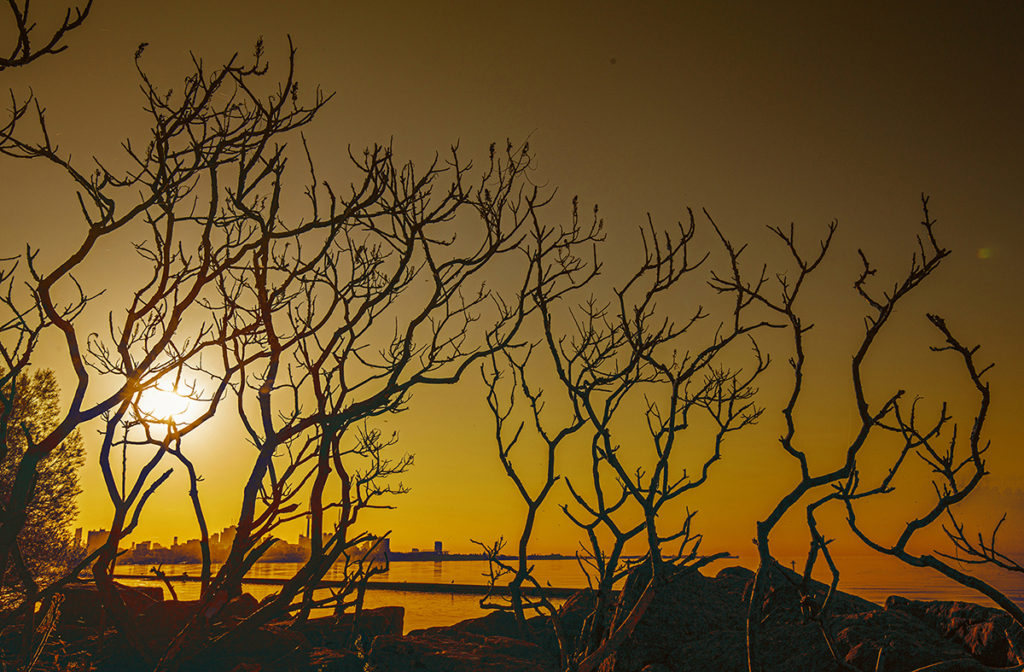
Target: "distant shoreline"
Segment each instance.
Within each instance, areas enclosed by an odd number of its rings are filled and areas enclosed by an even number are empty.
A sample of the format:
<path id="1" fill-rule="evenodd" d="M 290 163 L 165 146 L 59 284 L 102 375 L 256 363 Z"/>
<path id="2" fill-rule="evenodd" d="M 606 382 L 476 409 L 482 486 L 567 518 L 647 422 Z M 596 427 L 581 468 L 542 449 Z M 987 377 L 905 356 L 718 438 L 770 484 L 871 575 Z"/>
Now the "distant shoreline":
<path id="1" fill-rule="evenodd" d="M 446 553 L 439 555 L 431 551 L 429 552 L 389 552 L 388 557 L 388 562 L 434 562 L 457 561 L 488 561 L 488 556 L 480 554 L 450 554 Z M 164 561 L 160 561 L 149 559 L 138 559 L 125 557 L 117 560 L 117 565 L 177 565 L 200 564 L 202 559 L 179 559 Z M 575 556 L 556 554 L 529 555 L 526 560 L 577 560 Z M 285 564 L 305 561 L 292 558 L 274 558 L 259 561 L 260 563 L 275 564 Z M 502 555 L 495 558 L 502 561 L 517 561 L 519 556 Z M 217 561 L 212 564 L 222 564 Z"/>
<path id="2" fill-rule="evenodd" d="M 368 581 L 366 590 L 376 590 L 396 592 L 406 592 L 483 595 L 509 595 L 510 591 L 507 585 L 466 584 L 392 581 Z M 546 586 L 541 589 L 530 586 L 522 586 L 521 591 L 524 596 L 544 596 L 550 598 L 568 598 L 584 589 Z M 139 580 L 153 582 L 201 582 L 201 577 L 183 575 L 167 575 L 163 577 L 125 574 L 114 574 L 113 578 L 120 580 Z M 260 577 L 247 577 L 241 580 L 241 584 L 282 586 L 288 583 L 287 579 Z M 316 588 L 344 587 L 345 582 L 336 580 L 322 580 L 317 584 Z"/>

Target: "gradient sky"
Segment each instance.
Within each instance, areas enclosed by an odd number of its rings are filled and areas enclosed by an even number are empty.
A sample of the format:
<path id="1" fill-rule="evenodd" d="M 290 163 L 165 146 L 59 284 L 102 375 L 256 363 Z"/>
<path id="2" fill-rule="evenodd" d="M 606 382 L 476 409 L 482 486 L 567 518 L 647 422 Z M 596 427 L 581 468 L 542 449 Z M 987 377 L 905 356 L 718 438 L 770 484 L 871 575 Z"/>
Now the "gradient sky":
<path id="1" fill-rule="evenodd" d="M 468 156 L 483 159 L 490 141 L 528 139 L 539 160 L 534 179 L 560 189 L 548 216 L 565 218 L 572 193 L 585 204 L 598 203 L 618 253 L 605 270 L 614 278 L 636 260 L 635 230 L 648 214 L 668 225 L 692 207 L 707 209 L 734 238 L 752 241 L 756 255 L 774 258 L 765 226 L 794 223 L 808 242 L 836 218 L 840 227 L 826 285 L 814 293 L 813 393 L 801 416 L 824 447 L 849 435 L 850 410 L 845 405 L 850 349 L 861 328 L 851 288 L 858 266 L 855 249 L 862 245 L 884 272 L 905 268 L 920 218 L 919 194 L 927 191 L 941 238 L 954 254 L 924 290 L 907 302 L 870 373 L 880 386 L 905 386 L 931 400 L 963 398 L 962 390 L 943 394 L 923 313 L 940 311 L 966 342 L 983 344 L 981 358 L 995 362 L 990 485 L 973 510 L 979 522 L 1008 508 L 1020 528 L 1024 461 L 1019 439 L 1024 361 L 1021 351 L 1024 220 L 1024 85 L 1024 11 L 1019 3 L 790 3 L 782 10 L 769 3 L 623 2 L 326 2 L 97 0 L 91 18 L 70 39 L 68 52 L 0 75 L 2 86 L 36 92 L 62 147 L 76 157 L 116 157 L 120 140 L 144 129 L 132 56 L 140 42 L 149 42 L 143 61 L 153 77 L 171 87 L 188 71 L 190 50 L 213 65 L 264 36 L 271 64 L 283 65 L 289 33 L 298 48 L 298 73 L 304 86 L 338 93 L 308 134 L 322 156 L 393 139 L 397 155 L 423 161 L 457 141 Z M 453 550 L 470 550 L 468 539 L 515 534 L 520 507 L 487 439 L 492 425 L 476 383 L 442 394 L 416 396 L 410 413 L 393 421 L 417 464 L 406 481 L 413 489 L 380 524 L 393 530 L 394 548 L 425 546 L 440 538 Z M 716 486 L 694 502 L 711 549 L 748 554 L 754 523 L 791 476 L 777 446 L 778 421 L 774 417 L 733 446 L 717 473 Z M 0 221 L 6 257 L 30 242 L 55 259 L 78 235 L 72 192 L 54 187 L 47 169 L 0 161 L 0 194 L 6 207 Z M 211 529 L 229 525 L 238 507 L 222 436 L 215 455 L 194 447 Z M 144 516 L 137 538 L 195 537 L 181 481 L 172 480 Z M 106 526 L 108 512 L 97 470 L 91 463 L 83 475 L 80 524 L 88 529 Z M 573 529 L 555 514 L 537 532 L 536 551 L 572 551 Z M 68 375 L 65 361 L 38 361 Z M 110 282 L 109 265 L 93 281 Z"/>

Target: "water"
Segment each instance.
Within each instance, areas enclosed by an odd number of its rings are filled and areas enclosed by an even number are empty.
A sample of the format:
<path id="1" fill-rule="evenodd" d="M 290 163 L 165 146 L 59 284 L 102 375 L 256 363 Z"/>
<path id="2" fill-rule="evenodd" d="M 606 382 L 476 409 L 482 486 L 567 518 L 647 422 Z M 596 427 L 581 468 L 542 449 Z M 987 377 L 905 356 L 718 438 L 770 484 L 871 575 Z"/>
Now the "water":
<path id="1" fill-rule="evenodd" d="M 488 611 L 480 607 L 481 596 L 473 595 L 411 592 L 388 590 L 371 590 L 366 593 L 364 606 L 368 608 L 396 605 L 405 607 L 405 631 L 443 625 L 450 625 L 460 621 L 485 615 Z M 391 563 L 388 572 L 375 576 L 374 580 L 398 582 L 475 584 L 486 585 L 487 561 L 450 561 L 444 562 L 396 561 Z M 536 573 L 543 586 L 546 581 L 556 587 L 583 588 L 588 586 L 575 560 L 539 560 L 534 563 L 537 567 Z M 300 565 L 296 563 L 257 563 L 247 576 L 257 578 L 287 579 L 292 577 Z M 173 582 L 179 600 L 198 600 L 200 587 L 199 582 Z M 166 565 L 163 570 L 170 575 L 185 573 L 196 578 L 201 574 L 201 566 L 197 564 Z M 244 589 L 259 600 L 278 591 L 277 585 L 244 585 Z M 117 565 L 116 573 L 153 577 L 149 571 L 150 565 Z M 154 585 L 153 580 L 145 581 L 125 579 L 119 581 L 127 585 Z M 330 580 L 342 578 L 340 568 L 335 567 L 324 578 Z M 316 595 L 327 597 L 327 591 L 317 591 Z M 321 610 L 317 615 L 328 615 L 331 611 Z M 551 600 L 556 606 L 560 600 Z"/>
<path id="2" fill-rule="evenodd" d="M 881 566 L 876 561 L 851 563 L 843 572 L 839 590 L 857 595 L 881 605 L 889 595 L 898 594 L 911 599 L 930 600 L 955 600 L 991 604 L 978 593 L 947 580 L 934 572 L 912 568 L 898 563 Z M 405 606 L 405 631 L 453 623 L 487 614 L 480 606 L 480 596 L 380 590 L 371 590 L 366 593 L 365 606 L 369 608 L 396 605 Z M 391 563 L 389 571 L 374 578 L 382 581 L 427 583 L 486 584 L 487 561 L 396 561 Z M 542 585 L 583 589 L 587 584 L 575 560 L 534 560 L 535 574 Z M 1024 579 L 1003 573 L 983 577 L 992 582 L 1018 604 L 1024 605 Z M 292 577 L 299 566 L 295 563 L 257 563 L 249 575 L 253 577 L 286 579 Z M 181 600 L 197 599 L 200 585 L 194 582 L 184 583 L 174 582 L 175 590 Z M 169 574 L 187 573 L 191 576 L 200 576 L 200 567 L 197 563 L 164 567 Z M 277 591 L 278 587 L 271 585 L 246 585 L 244 589 L 259 599 Z M 150 576 L 148 565 L 118 565 L 117 573 Z M 130 585 L 154 585 L 151 581 L 127 579 L 121 582 Z M 329 580 L 340 578 L 340 572 L 333 568 L 325 578 Z M 726 565 L 720 563 L 708 573 L 712 575 Z M 330 613 L 323 609 L 321 615 Z"/>

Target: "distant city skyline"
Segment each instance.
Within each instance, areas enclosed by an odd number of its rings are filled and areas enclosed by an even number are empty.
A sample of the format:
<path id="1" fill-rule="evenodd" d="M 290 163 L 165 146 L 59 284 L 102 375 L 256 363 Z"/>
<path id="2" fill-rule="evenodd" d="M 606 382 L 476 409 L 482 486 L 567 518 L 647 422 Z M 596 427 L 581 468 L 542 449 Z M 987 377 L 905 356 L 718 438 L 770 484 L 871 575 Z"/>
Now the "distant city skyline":
<path id="1" fill-rule="evenodd" d="M 177 563 L 202 561 L 201 539 L 195 538 L 179 542 L 179 536 L 174 536 L 168 546 L 151 539 L 132 541 L 130 547 L 122 550 L 121 561 L 135 563 Z M 280 537 L 261 559 L 265 561 L 304 561 L 309 558 L 312 543 L 310 536 L 299 534 L 294 544 Z M 439 557 L 445 556 L 444 543 L 440 540 L 433 541 L 431 550 L 412 547 L 407 551 L 392 550 L 390 538 L 381 539 L 378 544 L 375 536 L 355 548 L 355 553 L 368 554 L 373 551 L 372 557 L 392 553 L 403 556 L 429 554 Z M 232 525 L 210 535 L 209 542 L 212 563 L 221 563 L 226 558 L 237 531 L 236 526 Z M 109 539 L 109 529 L 85 530 L 79 526 L 75 531 L 74 540 L 76 547 L 83 548 L 86 554 L 92 553 Z M 333 533 L 326 532 L 322 534 L 325 545 L 331 538 Z"/>

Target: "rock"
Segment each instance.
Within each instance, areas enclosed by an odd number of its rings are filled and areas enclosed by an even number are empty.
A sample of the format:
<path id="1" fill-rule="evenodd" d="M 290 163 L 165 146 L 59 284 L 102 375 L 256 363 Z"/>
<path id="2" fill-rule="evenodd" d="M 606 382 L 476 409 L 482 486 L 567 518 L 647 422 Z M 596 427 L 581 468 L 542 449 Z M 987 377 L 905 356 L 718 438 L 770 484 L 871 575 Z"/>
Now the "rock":
<path id="1" fill-rule="evenodd" d="M 354 632 L 354 614 L 346 614 L 309 619 L 303 623 L 297 623 L 293 629 L 303 634 L 313 645 L 338 650 L 346 650 L 352 647 L 357 639 L 362 639 L 364 649 L 368 648 L 375 637 L 385 634 L 401 636 L 404 628 L 404 607 L 391 606 L 362 610 L 357 628 Z"/>
<path id="2" fill-rule="evenodd" d="M 152 604 L 138 617 L 137 624 L 139 631 L 154 651 L 162 651 L 171 641 L 186 625 L 196 613 L 200 605 L 200 601 L 176 601 L 172 600 Z"/>
<path id="3" fill-rule="evenodd" d="M 671 655 L 676 657 L 662 661 L 644 663 L 640 670 L 647 668 L 669 672 L 680 670 L 693 670 L 721 672 L 746 672 L 746 662 L 745 633 L 739 630 L 713 632 L 706 637 L 682 643 L 673 648 Z M 607 670 L 621 669 L 615 666 L 622 664 L 621 660 L 614 656 L 605 662 L 601 669 Z M 801 667 L 791 669 L 803 672 Z"/>
<path id="4" fill-rule="evenodd" d="M 534 617 L 526 621 L 530 639 L 550 641 L 526 641 L 511 612 L 493 611 L 482 617 L 465 620 L 450 626 L 441 626 L 412 631 L 403 638 L 388 637 L 375 640 L 368 659 L 376 672 L 385 672 L 389 670 L 459 671 L 464 670 L 513 670 L 519 672 L 534 672 L 557 669 L 557 645 L 544 617 Z"/>
<path id="5" fill-rule="evenodd" d="M 722 568 L 714 578 L 714 579 L 721 589 L 743 603 L 747 603 L 748 592 L 755 576 L 754 572 L 746 568 L 738 566 Z"/>
<path id="6" fill-rule="evenodd" d="M 645 670 L 740 672 L 746 671 L 745 614 L 753 573 L 741 568 L 728 568 L 712 579 L 695 573 L 685 574 L 659 588 L 649 607 L 631 635 L 600 667 L 601 672 L 641 672 Z M 885 610 L 856 596 L 838 592 L 833 597 L 825 623 L 838 656 L 854 668 L 873 671 L 881 650 L 887 672 L 903 672 L 936 662 L 964 658 L 964 647 L 947 637 L 947 632 L 897 609 Z M 772 573 L 762 608 L 768 616 L 759 633 L 759 656 L 766 672 L 832 672 L 837 668 L 818 620 L 811 618 L 827 593 L 828 586 L 814 581 L 807 588 L 812 601 L 801 601 L 799 575 L 785 570 Z M 624 600 L 623 610 L 633 603 L 647 581 L 640 567 L 625 585 L 619 600 Z M 959 623 L 951 614 L 934 615 L 933 622 Z M 964 642 L 971 633 L 980 639 L 981 631 L 965 630 Z"/>
<path id="7" fill-rule="evenodd" d="M 940 633 L 962 645 L 966 652 L 984 664 L 995 667 L 1011 666 L 1017 664 L 1013 651 L 1014 646 L 1020 651 L 1024 651 L 1024 634 L 1010 616 L 1001 610 L 970 603 L 947 601 L 917 601 L 897 596 L 890 596 L 886 602 L 885 610 L 902 612 L 911 615 Z"/>
<path id="8" fill-rule="evenodd" d="M 308 652 L 308 657 L 302 669 L 312 672 L 363 672 L 364 668 L 363 660 L 356 653 L 338 651 L 326 648 L 314 648 Z"/>
<path id="9" fill-rule="evenodd" d="M 387 634 L 402 636 L 404 629 L 404 607 L 398 606 L 387 606 L 371 609 L 363 609 L 360 615 L 359 621 L 355 624 L 356 636 L 360 636 L 365 640 L 367 645 L 378 635 Z M 342 614 L 339 618 L 342 625 L 353 628 L 354 614 Z"/>
<path id="10" fill-rule="evenodd" d="M 255 597 L 248 593 L 243 593 L 242 595 L 232 598 L 221 607 L 213 616 L 213 620 L 220 621 L 238 621 L 243 620 L 254 613 L 260 605 Z"/>
<path id="11" fill-rule="evenodd" d="M 488 636 L 469 633 L 456 634 L 424 633 L 402 637 L 391 635 L 381 635 L 375 639 L 367 659 L 368 668 L 378 672 L 556 672 L 557 660 L 541 647 L 532 643 L 500 636 Z"/>
<path id="12" fill-rule="evenodd" d="M 241 663 L 231 668 L 230 667 L 230 672 L 259 672 L 263 669 L 260 665 L 256 663 L 247 662 L 245 663 Z"/>
<path id="13" fill-rule="evenodd" d="M 596 606 L 597 592 L 591 589 L 585 589 L 575 593 L 563 603 L 559 609 L 559 616 L 563 625 L 567 630 L 574 631 L 581 629 L 585 620 Z"/>
<path id="14" fill-rule="evenodd" d="M 518 638 L 520 634 L 514 615 L 510 612 L 496 610 L 488 613 L 482 617 L 465 620 L 450 626 L 439 626 L 411 631 L 409 635 L 443 635 L 451 637 L 456 637 L 466 634 L 489 636 L 498 636 L 510 638 Z"/>
<path id="15" fill-rule="evenodd" d="M 860 669 L 874 671 L 881 651 L 884 659 L 886 672 L 907 672 L 930 664 L 964 657 L 964 651 L 962 647 L 944 637 L 933 629 L 904 613 L 879 609 L 863 613 L 836 617 L 830 621 L 838 654 L 848 663 Z"/>
<path id="16" fill-rule="evenodd" d="M 309 643 L 301 634 L 276 625 L 267 625 L 242 638 L 227 645 L 220 651 L 215 660 L 194 660 L 190 662 L 191 668 L 196 670 L 219 669 L 229 669 L 238 664 L 247 663 L 260 665 L 259 669 L 278 670 L 301 669 L 309 650 Z"/>
<path id="17" fill-rule="evenodd" d="M 94 584 L 83 583 L 67 585 L 60 593 L 65 597 L 61 607 L 61 626 L 78 624 L 97 629 L 103 621 L 103 609 L 98 590 Z M 119 594 L 129 611 L 135 615 L 139 615 L 153 604 L 163 601 L 163 589 L 159 586 L 131 587 L 115 584 Z"/>
<path id="18" fill-rule="evenodd" d="M 647 610 L 632 633 L 601 669 L 618 672 L 635 672 L 651 665 L 664 665 L 674 670 L 699 669 L 689 664 L 695 655 L 704 660 L 709 655 L 726 665 L 723 659 L 732 657 L 725 651 L 719 651 L 713 634 L 725 631 L 742 631 L 745 621 L 745 609 L 737 594 L 735 582 L 730 575 L 722 582 L 705 577 L 697 572 L 688 572 L 677 577 L 658 589 Z M 633 605 L 646 584 L 649 571 L 642 567 L 633 571 L 619 597 L 623 612 Z M 699 650 L 691 650 L 690 644 L 698 644 Z M 709 643 L 715 651 L 709 650 Z"/>

